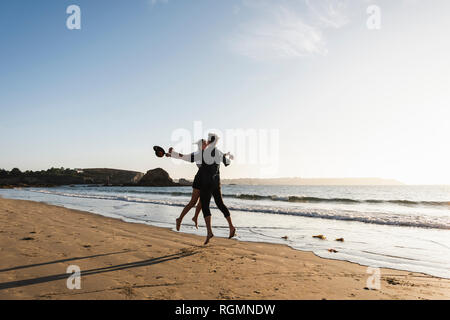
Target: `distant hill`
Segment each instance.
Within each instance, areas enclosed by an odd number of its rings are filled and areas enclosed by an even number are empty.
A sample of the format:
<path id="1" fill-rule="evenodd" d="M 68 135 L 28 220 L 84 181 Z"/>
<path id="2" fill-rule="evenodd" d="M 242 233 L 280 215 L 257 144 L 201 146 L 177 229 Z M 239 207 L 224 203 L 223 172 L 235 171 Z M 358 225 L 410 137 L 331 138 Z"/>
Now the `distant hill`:
<path id="1" fill-rule="evenodd" d="M 405 185 L 397 180 L 390 179 L 372 178 L 311 178 L 307 179 L 303 178 L 282 178 L 264 179 L 245 178 L 241 179 L 223 179 L 221 183 L 226 184 L 249 185 L 335 185 L 339 186 L 346 185 Z"/>
<path id="2" fill-rule="evenodd" d="M 150 170 L 145 174 L 140 172 L 124 170 L 104 168 L 73 169 L 55 168 L 39 171 L 27 171 L 23 172 L 16 168 L 10 171 L 0 169 L 0 187 L 48 187 L 66 185 L 78 185 L 82 184 L 93 185 L 118 186 L 175 186 L 186 185 L 186 183 L 175 183 L 166 171 L 160 168 Z"/>
<path id="3" fill-rule="evenodd" d="M 0 187 L 17 187 L 40 186 L 45 187 L 57 185 L 81 184 L 85 183 L 85 178 L 76 171 L 76 170 L 60 168 L 52 168 L 47 170 L 37 171 L 27 171 L 23 172 L 16 168 L 15 168 L 10 171 L 0 169 Z"/>
<path id="4" fill-rule="evenodd" d="M 84 176 L 86 183 L 91 184 L 121 185 L 122 184 L 133 184 L 139 182 L 144 175 L 144 174 L 140 172 L 124 170 L 103 168 L 95 168 L 91 169 L 84 169 L 78 170 L 80 174 Z"/>
<path id="5" fill-rule="evenodd" d="M 0 169 L 0 187 L 25 187 L 36 186 L 45 187 L 65 185 L 93 184 L 97 185 L 118 186 L 189 186 L 193 183 L 184 179 L 179 179 L 177 183 L 172 179 L 166 171 L 160 168 L 150 170 L 145 174 L 141 172 L 125 170 L 104 168 L 73 169 L 55 168 L 39 171 L 28 171 L 22 172 L 17 167 L 10 171 Z M 314 179 L 292 178 L 258 179 L 249 178 L 245 179 L 223 179 L 222 184 L 255 185 L 404 185 L 400 182 L 392 179 L 368 178 L 344 178 Z"/>

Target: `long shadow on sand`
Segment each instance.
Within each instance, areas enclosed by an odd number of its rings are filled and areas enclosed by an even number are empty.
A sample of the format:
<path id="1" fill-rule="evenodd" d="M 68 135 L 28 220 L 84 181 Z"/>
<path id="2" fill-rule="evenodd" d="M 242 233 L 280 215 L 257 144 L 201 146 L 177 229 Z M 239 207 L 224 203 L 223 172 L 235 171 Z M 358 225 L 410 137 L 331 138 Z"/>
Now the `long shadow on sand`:
<path id="1" fill-rule="evenodd" d="M 182 258 L 194 255 L 197 252 L 181 252 L 183 253 L 178 253 L 150 259 L 146 260 L 122 264 L 108 267 L 92 269 L 84 271 L 81 271 L 81 277 L 85 276 L 103 273 L 134 268 L 148 266 Z M 71 274 L 64 273 L 60 274 L 47 276 L 31 279 L 22 280 L 14 281 L 10 282 L 0 283 L 0 290 L 8 289 L 43 283 L 60 280 L 67 279 Z"/>
<path id="2" fill-rule="evenodd" d="M 134 251 L 132 250 L 126 250 L 117 252 L 93 255 L 80 257 L 66 258 L 67 259 L 56 260 L 48 262 L 34 264 L 19 266 L 13 267 L 5 269 L 0 269 L 0 272 L 5 272 L 17 270 L 22 269 L 35 267 L 53 264 L 60 263 L 77 260 L 81 260 L 94 258 L 112 255 L 127 253 Z"/>

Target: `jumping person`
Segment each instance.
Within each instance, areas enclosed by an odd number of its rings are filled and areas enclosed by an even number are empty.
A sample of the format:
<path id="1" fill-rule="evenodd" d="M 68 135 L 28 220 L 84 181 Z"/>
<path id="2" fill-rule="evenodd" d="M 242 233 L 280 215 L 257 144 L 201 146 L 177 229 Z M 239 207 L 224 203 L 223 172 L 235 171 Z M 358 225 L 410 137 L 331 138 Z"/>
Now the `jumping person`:
<path id="1" fill-rule="evenodd" d="M 230 158 L 226 157 L 230 154 L 223 154 L 216 146 L 218 140 L 218 136 L 214 134 L 209 134 L 208 139 L 208 146 L 203 150 L 202 163 L 200 170 L 202 172 L 201 177 L 200 200 L 207 229 L 207 236 L 204 244 L 206 245 L 214 235 L 212 231 L 210 205 L 211 197 L 213 197 L 216 204 L 220 211 L 222 212 L 228 223 L 230 231 L 229 235 L 229 239 L 234 238 L 237 229 L 233 226 L 229 210 L 228 209 L 223 202 L 220 180 L 220 163 L 224 163 L 225 167 L 230 164 Z"/>
<path id="2" fill-rule="evenodd" d="M 202 139 L 197 142 L 198 147 L 198 151 L 194 153 L 188 155 L 184 155 L 176 152 L 171 147 L 167 155 L 167 156 L 182 159 L 189 162 L 196 162 L 199 169 L 196 174 L 192 186 L 193 190 L 190 202 L 186 205 L 180 215 L 176 220 L 176 230 L 179 231 L 181 226 L 182 221 L 186 214 L 197 204 L 195 214 L 192 220 L 195 224 L 195 226 L 198 230 L 198 217 L 201 210 L 201 202 L 199 201 L 200 195 L 200 172 L 201 162 L 196 160 L 200 158 L 202 151 L 206 148 L 207 144 L 205 140 Z"/>
<path id="3" fill-rule="evenodd" d="M 227 167 L 230 163 L 231 157 L 229 153 L 225 154 L 215 147 L 218 139 L 217 135 L 209 134 L 208 143 L 202 143 L 202 151 L 186 155 L 176 152 L 170 147 L 168 156 L 170 156 L 190 162 L 196 162 L 199 170 L 196 176 L 198 180 L 200 189 L 200 201 L 207 229 L 207 235 L 204 245 L 208 244 L 210 240 L 213 236 L 211 222 L 210 201 L 213 196 L 215 203 L 222 212 L 228 223 L 230 230 L 229 239 L 235 236 L 236 230 L 232 223 L 230 212 L 223 202 L 220 185 L 220 163 L 223 162 Z M 177 220 L 177 231 L 179 227 L 184 216 L 189 210 L 189 205 L 192 205 L 192 199 L 185 212 L 185 209 Z M 198 199 L 194 197 L 194 191 L 193 190 L 193 199 Z"/>

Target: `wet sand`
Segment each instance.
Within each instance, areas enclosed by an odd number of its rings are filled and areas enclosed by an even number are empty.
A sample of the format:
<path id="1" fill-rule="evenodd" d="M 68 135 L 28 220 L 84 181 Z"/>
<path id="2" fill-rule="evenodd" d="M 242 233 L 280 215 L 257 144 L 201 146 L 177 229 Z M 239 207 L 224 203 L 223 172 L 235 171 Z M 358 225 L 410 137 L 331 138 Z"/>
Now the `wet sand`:
<path id="1" fill-rule="evenodd" d="M 366 289 L 367 268 L 353 263 L 319 258 L 312 253 L 294 250 L 286 246 L 262 243 L 254 243 L 218 238 L 214 238 L 209 245 L 203 246 L 204 237 L 175 232 L 167 229 L 125 222 L 93 214 L 29 201 L 0 199 L 0 299 L 328 299 L 450 299 L 450 281 L 422 274 L 381 268 L 380 290 L 370 290 Z M 81 270 L 81 289 L 68 290 L 66 282 L 69 275 L 65 272 L 70 265 L 77 265 Z"/>

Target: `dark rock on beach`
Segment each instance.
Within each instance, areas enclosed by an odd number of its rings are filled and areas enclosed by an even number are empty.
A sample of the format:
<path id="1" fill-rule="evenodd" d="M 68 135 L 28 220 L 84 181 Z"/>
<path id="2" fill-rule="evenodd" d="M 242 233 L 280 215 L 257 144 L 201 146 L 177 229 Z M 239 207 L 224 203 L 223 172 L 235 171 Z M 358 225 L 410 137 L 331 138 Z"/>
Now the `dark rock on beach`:
<path id="1" fill-rule="evenodd" d="M 157 169 L 150 170 L 138 181 L 137 185 L 142 186 L 156 186 L 160 187 L 167 186 L 179 186 L 179 184 L 175 183 L 166 171 L 160 168 L 155 168 Z"/>

